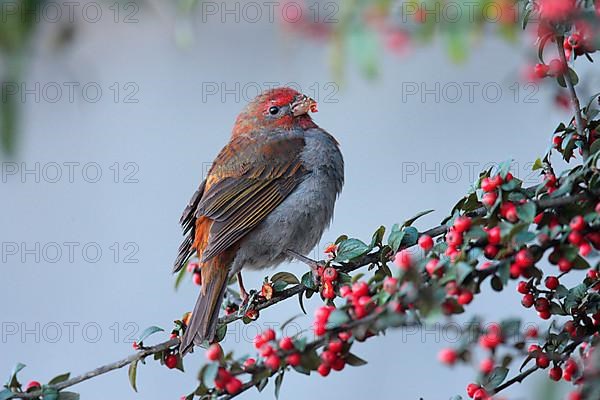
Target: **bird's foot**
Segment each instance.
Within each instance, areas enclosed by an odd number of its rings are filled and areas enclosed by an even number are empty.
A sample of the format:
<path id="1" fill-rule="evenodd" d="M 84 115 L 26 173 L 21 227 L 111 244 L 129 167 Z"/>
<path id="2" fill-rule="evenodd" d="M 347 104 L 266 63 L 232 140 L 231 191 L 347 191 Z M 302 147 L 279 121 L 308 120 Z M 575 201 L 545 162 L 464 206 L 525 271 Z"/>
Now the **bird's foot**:
<path id="1" fill-rule="evenodd" d="M 250 290 L 250 292 L 249 293 L 245 293 L 245 297 L 242 293 L 242 302 L 239 307 L 238 312 L 238 316 L 242 316 L 246 315 L 247 312 L 253 308 L 255 300 L 256 300 L 258 292 L 255 290 Z"/>

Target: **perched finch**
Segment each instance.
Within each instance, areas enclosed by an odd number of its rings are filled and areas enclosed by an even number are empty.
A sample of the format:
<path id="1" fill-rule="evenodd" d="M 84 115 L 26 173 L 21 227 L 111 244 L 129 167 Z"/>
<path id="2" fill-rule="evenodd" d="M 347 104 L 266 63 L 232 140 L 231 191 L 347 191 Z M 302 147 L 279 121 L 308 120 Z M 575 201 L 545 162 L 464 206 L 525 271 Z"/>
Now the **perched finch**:
<path id="1" fill-rule="evenodd" d="M 202 182 L 185 209 L 180 220 L 185 237 L 174 265 L 174 272 L 180 271 L 195 252 L 199 259 L 202 282 L 201 291 L 181 343 L 180 352 L 184 354 L 206 341 L 210 342 L 214 340 L 219 313 L 229 277 L 237 275 L 242 297 L 247 297 L 240 275 L 241 268 L 261 269 L 275 266 L 291 258 L 288 251 L 306 254 L 317 244 L 332 218 L 336 199 L 342 188 L 344 163 L 337 141 L 311 119 L 309 111 L 316 112 L 316 101 L 290 88 L 276 88 L 263 93 L 250 102 L 237 118 L 228 144 L 223 148 L 214 161 L 206 179 Z"/>

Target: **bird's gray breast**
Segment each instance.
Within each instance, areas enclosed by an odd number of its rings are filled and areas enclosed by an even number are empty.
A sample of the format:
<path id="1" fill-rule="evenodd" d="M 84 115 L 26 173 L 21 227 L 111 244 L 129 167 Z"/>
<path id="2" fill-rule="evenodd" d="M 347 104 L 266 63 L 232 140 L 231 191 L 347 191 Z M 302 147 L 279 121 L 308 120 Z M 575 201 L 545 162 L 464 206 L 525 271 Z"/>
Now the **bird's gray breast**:
<path id="1" fill-rule="evenodd" d="M 306 255 L 319 241 L 324 231 L 329 225 L 333 216 L 335 202 L 342 188 L 343 182 L 344 167 L 342 155 L 334 138 L 321 129 L 312 129 L 305 132 L 305 147 L 300 155 L 305 168 L 309 171 L 291 194 L 276 208 L 249 234 L 240 241 L 240 245 L 232 266 L 232 273 L 238 272 L 241 268 L 258 269 L 271 267 L 291 258 L 285 252 L 289 249 Z"/>

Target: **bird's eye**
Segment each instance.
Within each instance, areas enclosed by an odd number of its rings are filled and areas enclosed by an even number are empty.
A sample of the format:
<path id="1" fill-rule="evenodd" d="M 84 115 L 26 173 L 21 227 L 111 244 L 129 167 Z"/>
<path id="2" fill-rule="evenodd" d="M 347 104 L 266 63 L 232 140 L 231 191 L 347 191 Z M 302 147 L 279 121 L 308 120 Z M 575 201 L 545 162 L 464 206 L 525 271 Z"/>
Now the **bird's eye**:
<path id="1" fill-rule="evenodd" d="M 268 111 L 271 115 L 276 115 L 279 111 L 280 110 L 279 107 L 275 106 L 271 106 Z"/>

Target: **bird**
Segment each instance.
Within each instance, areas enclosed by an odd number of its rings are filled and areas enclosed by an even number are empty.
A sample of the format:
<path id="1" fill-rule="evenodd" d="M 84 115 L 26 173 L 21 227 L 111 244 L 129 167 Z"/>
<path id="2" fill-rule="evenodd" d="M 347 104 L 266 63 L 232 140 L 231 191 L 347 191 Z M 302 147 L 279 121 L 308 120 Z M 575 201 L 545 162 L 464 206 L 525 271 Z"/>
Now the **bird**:
<path id="1" fill-rule="evenodd" d="M 317 101 L 289 87 L 278 87 L 263 92 L 249 102 L 236 119 L 229 141 L 218 154 L 204 179 L 188 203 L 180 219 L 184 237 L 173 267 L 174 274 L 183 268 L 194 255 L 198 257 L 202 283 L 197 301 L 181 340 L 179 350 L 182 356 L 192 351 L 194 347 L 209 344 L 215 340 L 218 318 L 229 279 L 237 278 L 242 299 L 246 299 L 248 295 L 243 285 L 241 270 L 257 270 L 274 267 L 292 259 L 293 253 L 307 255 L 318 243 L 333 217 L 335 203 L 341 192 L 344 181 L 344 162 L 338 141 L 314 122 L 310 114 L 318 111 Z"/>

